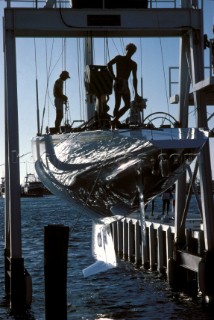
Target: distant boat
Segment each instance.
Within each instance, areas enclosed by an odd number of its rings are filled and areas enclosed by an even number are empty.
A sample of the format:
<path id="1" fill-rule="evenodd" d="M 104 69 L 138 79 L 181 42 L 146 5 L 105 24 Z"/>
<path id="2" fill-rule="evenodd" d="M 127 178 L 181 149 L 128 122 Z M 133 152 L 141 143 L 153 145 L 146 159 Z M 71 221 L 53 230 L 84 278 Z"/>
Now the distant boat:
<path id="1" fill-rule="evenodd" d="M 0 196 L 1 198 L 5 198 L 5 178 L 3 177 L 1 178 L 0 191 Z"/>
<path id="2" fill-rule="evenodd" d="M 30 173 L 31 174 L 27 174 L 25 178 L 24 183 L 25 184 L 21 185 L 21 196 L 24 197 L 42 197 L 44 194 L 44 187 L 42 182 L 38 179 L 37 179 L 35 175 Z"/>

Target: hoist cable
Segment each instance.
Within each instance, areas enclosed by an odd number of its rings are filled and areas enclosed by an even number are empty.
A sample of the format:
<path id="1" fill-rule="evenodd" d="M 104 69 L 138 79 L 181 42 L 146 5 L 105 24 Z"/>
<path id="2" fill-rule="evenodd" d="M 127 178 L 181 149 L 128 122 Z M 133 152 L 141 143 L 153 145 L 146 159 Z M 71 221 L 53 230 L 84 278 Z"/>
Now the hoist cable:
<path id="1" fill-rule="evenodd" d="M 38 89 L 38 78 L 37 61 L 37 57 L 36 42 L 34 37 L 34 50 L 35 64 L 36 80 L 36 102 L 37 124 L 37 134 L 40 135 L 40 119 L 39 106 Z"/>

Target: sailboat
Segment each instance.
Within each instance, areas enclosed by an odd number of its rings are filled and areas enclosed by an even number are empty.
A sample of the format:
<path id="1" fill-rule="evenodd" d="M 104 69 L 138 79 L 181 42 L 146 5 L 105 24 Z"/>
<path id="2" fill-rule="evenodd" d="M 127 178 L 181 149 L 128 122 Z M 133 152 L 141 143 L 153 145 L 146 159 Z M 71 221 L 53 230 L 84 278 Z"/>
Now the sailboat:
<path id="1" fill-rule="evenodd" d="M 125 205 L 130 210 L 138 204 L 138 198 L 137 181 L 140 175 L 143 184 L 145 199 L 145 204 L 174 184 L 178 178 L 187 168 L 195 158 L 205 143 L 208 135 L 203 130 L 174 128 L 160 129 L 122 129 L 114 132 L 103 130 L 76 132 L 68 133 L 59 137 L 48 135 L 36 138 L 33 142 L 36 158 L 35 165 L 38 176 L 49 189 L 53 193 L 63 197 L 70 202 L 86 206 L 95 212 L 97 216 L 103 217 L 114 214 L 114 207 Z"/>
<path id="2" fill-rule="evenodd" d="M 89 58 L 86 59 L 85 85 L 88 97 L 93 95 L 97 97 L 98 105 L 95 117 L 88 117 L 79 127 L 65 126 L 62 134 L 55 134 L 51 130 L 44 134 L 39 134 L 32 139 L 33 152 L 35 163 L 35 168 L 39 178 L 52 193 L 64 199 L 76 207 L 87 208 L 87 213 L 94 218 L 100 219 L 117 215 L 115 214 L 129 215 L 140 206 L 142 194 L 145 206 L 156 197 L 171 187 L 197 157 L 208 140 L 209 134 L 207 130 L 196 128 L 182 128 L 177 121 L 160 127 L 156 127 L 150 123 L 146 125 L 144 121 L 128 121 L 115 130 L 111 129 L 110 120 L 103 121 L 101 114 L 103 110 L 102 97 L 112 93 L 112 81 L 106 66 L 94 65 L 91 59 L 91 42 L 87 42 Z"/>
<path id="3" fill-rule="evenodd" d="M 99 103 L 98 108 L 98 115 L 77 127 L 67 127 L 62 134 L 53 134 L 49 132 L 35 137 L 32 141 L 36 172 L 43 183 L 52 193 L 64 199 L 76 207 L 87 208 L 87 212 L 91 217 L 99 219 L 107 217 L 113 217 L 118 214 L 129 215 L 140 206 L 140 198 L 142 193 L 145 206 L 156 197 L 172 186 L 175 182 L 187 169 L 202 149 L 208 138 L 208 132 L 198 128 L 180 128 L 176 121 L 171 125 L 163 125 L 157 129 L 151 123 L 146 125 L 137 121 L 130 121 L 122 125 L 116 130 L 111 130 L 110 121 L 104 122 L 99 117 L 99 113 L 102 108 L 102 96 L 108 94 L 112 89 L 108 71 L 105 66 L 88 65 L 85 70 L 90 70 L 91 74 L 88 78 L 87 89 L 90 94 L 96 95 Z"/>

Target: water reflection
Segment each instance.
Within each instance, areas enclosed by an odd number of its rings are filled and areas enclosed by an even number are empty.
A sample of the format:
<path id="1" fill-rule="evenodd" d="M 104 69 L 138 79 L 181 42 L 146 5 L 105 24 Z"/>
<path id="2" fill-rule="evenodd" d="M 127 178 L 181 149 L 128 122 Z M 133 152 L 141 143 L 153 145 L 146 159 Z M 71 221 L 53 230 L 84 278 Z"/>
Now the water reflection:
<path id="1" fill-rule="evenodd" d="M 60 223 L 70 226 L 72 231 L 69 238 L 67 293 L 68 311 L 68 320 L 114 320 L 118 319 L 122 320 L 163 319 L 173 319 L 186 320 L 192 319 L 209 320 L 213 319 L 214 309 L 201 304 L 200 297 L 191 298 L 184 294 L 173 292 L 164 278 L 157 273 L 145 271 L 140 268 L 136 268 L 128 262 L 119 261 L 118 267 L 85 279 L 82 274 L 82 269 L 94 262 L 91 252 L 91 234 L 92 224 L 86 215 L 77 212 L 73 215 L 74 209 L 64 204 L 58 199 L 52 196 L 41 199 L 22 199 L 23 255 L 25 262 L 25 266 L 32 277 L 33 285 L 33 302 L 31 307 L 21 319 L 26 320 L 45 320 L 44 273 L 43 245 L 44 240 L 43 229 L 47 224 Z M 16 319 L 9 314 L 9 307 L 4 297 L 4 266 L 3 247 L 4 225 L 3 200 L 0 200 L 0 250 L 2 254 L 0 258 L 0 319 Z"/>

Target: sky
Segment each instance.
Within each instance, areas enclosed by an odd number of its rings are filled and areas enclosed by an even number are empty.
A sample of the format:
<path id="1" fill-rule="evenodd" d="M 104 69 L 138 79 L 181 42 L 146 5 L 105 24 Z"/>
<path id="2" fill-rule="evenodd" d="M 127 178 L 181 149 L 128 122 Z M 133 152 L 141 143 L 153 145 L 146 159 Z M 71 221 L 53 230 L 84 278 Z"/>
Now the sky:
<path id="1" fill-rule="evenodd" d="M 27 173 L 35 173 L 34 168 L 31 150 L 31 139 L 37 134 L 36 109 L 37 105 L 36 90 L 36 81 L 38 84 L 38 95 L 40 114 L 40 120 L 44 110 L 43 131 L 44 133 L 46 126 L 50 127 L 54 126 L 55 114 L 55 108 L 53 102 L 53 86 L 55 81 L 59 76 L 62 70 L 67 70 L 70 74 L 71 78 L 66 81 L 65 91 L 68 97 L 69 107 L 68 117 L 71 121 L 83 119 L 84 113 L 84 96 L 83 87 L 79 87 L 79 82 L 84 73 L 82 47 L 83 40 L 50 38 L 46 39 L 19 38 L 16 40 L 18 97 L 19 125 L 20 183 L 23 183 L 24 178 Z M 174 104 L 169 104 L 169 83 L 168 79 L 169 67 L 178 67 L 179 59 L 179 39 L 167 38 L 148 38 L 144 39 L 130 38 L 122 39 L 108 39 L 107 43 L 102 39 L 96 39 L 94 45 L 94 64 L 99 65 L 105 65 L 108 60 L 112 59 L 115 55 L 124 53 L 124 46 L 131 42 L 135 43 L 138 49 L 132 58 L 138 63 L 138 91 L 144 98 L 148 99 L 147 106 L 144 116 L 146 116 L 154 112 L 163 111 L 171 114 L 178 120 L 178 105 Z M 3 34 L 1 22 L 0 27 L 0 87 L 0 177 L 4 176 L 4 165 L 5 161 L 4 156 L 4 73 Z M 214 37 L 212 30 L 213 26 L 214 6 L 214 0 L 204 0 L 204 31 L 208 36 L 209 39 Z M 109 101 L 110 111 L 112 115 L 114 104 L 114 99 L 112 94 Z M 2 18 L 6 1 L 0 0 L 0 12 Z M 178 81 L 178 73 L 174 70 L 173 77 L 173 81 Z M 193 126 L 194 126 L 194 110 L 190 108 L 189 110 L 191 114 Z M 213 106 L 208 107 L 208 115 L 214 112 Z M 208 50 L 205 50 L 205 62 L 209 59 Z M 214 119 L 209 122 L 210 129 L 214 128 Z M 211 153 L 214 157 L 214 150 L 213 143 L 211 140 Z M 174 94 L 178 93 L 174 84 L 172 92 Z M 214 176 L 214 165 L 213 167 L 213 178 Z"/>

